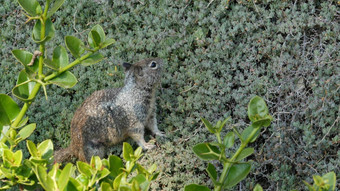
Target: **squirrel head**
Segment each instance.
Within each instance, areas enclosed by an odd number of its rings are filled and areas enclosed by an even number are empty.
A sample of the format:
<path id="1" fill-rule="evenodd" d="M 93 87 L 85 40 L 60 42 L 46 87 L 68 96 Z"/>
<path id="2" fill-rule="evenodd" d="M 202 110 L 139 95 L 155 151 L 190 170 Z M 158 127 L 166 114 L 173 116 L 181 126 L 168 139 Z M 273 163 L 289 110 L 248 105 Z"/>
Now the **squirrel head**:
<path id="1" fill-rule="evenodd" d="M 126 82 L 133 79 L 137 86 L 141 88 L 148 89 L 154 89 L 160 82 L 162 66 L 163 63 L 161 58 L 148 58 L 143 60 L 142 60 L 134 64 L 127 63 L 123 63 L 123 67 L 125 68 L 125 82 Z"/>

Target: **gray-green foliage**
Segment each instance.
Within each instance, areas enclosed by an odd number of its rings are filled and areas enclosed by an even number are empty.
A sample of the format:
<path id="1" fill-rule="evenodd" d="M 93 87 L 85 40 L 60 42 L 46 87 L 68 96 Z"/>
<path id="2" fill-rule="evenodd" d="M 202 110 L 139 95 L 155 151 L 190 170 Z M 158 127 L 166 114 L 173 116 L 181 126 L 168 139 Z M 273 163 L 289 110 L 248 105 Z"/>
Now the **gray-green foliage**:
<path id="1" fill-rule="evenodd" d="M 154 56 L 164 57 L 166 68 L 158 101 L 158 110 L 160 126 L 169 135 L 167 140 L 158 140 L 159 148 L 146 154 L 142 160 L 149 164 L 155 162 L 161 167 L 163 172 L 151 189 L 180 190 L 187 182 L 204 183 L 208 180 L 203 163 L 194 156 L 190 148 L 203 140 L 211 141 L 214 137 L 207 133 L 200 122 L 201 115 L 212 121 L 231 116 L 234 124 L 242 126 L 248 123 L 245 119 L 245 106 L 250 98 L 256 94 L 264 97 L 274 118 L 271 127 L 264 131 L 258 141 L 253 145 L 256 153 L 262 153 L 253 157 L 255 169 L 239 186 L 250 191 L 259 182 L 265 189 L 272 190 L 278 189 L 285 190 L 302 187 L 301 180 L 312 182 L 311 177 L 317 172 L 321 174 L 333 170 L 339 176 L 339 118 L 339 39 L 339 6 L 335 0 L 299 1 L 231 1 L 228 7 L 225 1 L 179 1 L 103 1 L 102 5 L 90 0 L 69 1 L 63 5 L 63 12 L 57 12 L 56 17 L 51 19 L 57 25 L 55 46 L 63 43 L 63 36 L 74 34 L 79 38 L 85 40 L 89 31 L 82 31 L 90 25 L 100 24 L 111 37 L 117 40 L 115 46 L 102 52 L 107 58 L 95 67 L 78 67 L 72 71 L 81 83 L 71 89 L 65 90 L 56 87 L 48 90 L 49 100 L 43 102 L 43 96 L 39 96 L 29 112 L 32 122 L 40 124 L 31 140 L 39 142 L 51 137 L 57 145 L 65 147 L 69 141 L 69 124 L 75 110 L 84 99 L 95 90 L 110 87 L 116 87 L 122 85 L 121 67 L 116 72 L 115 67 L 124 61 L 133 62 L 145 57 Z M 10 53 L 12 49 L 34 47 L 31 41 L 26 39 L 32 26 L 23 25 L 25 18 L 19 14 L 20 9 L 11 0 L 4 0 L 0 9 L 0 54 L 1 60 L 0 75 L 1 93 L 9 93 L 15 84 L 16 77 L 22 66 L 13 64 L 14 60 Z M 113 148 L 114 152 L 120 153 L 121 145 Z"/>

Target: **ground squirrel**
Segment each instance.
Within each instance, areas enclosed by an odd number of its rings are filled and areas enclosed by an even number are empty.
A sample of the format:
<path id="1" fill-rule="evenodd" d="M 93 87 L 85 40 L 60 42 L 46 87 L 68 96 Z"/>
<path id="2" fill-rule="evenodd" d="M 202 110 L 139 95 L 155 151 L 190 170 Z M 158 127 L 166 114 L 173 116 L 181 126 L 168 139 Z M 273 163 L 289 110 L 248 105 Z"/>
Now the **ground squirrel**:
<path id="1" fill-rule="evenodd" d="M 107 148 L 122 141 L 128 137 L 130 137 L 135 141 L 144 149 L 150 149 L 155 146 L 150 143 L 146 143 L 144 139 L 144 131 L 146 127 L 153 133 L 160 136 L 164 136 L 164 133 L 159 130 L 157 126 L 155 107 L 155 95 L 157 87 L 160 83 L 162 63 L 162 60 L 158 58 L 150 58 L 141 61 L 135 64 L 124 63 L 123 66 L 125 70 L 125 85 L 121 88 L 107 89 L 94 92 L 90 97 L 88 97 L 76 111 L 71 123 L 71 142 L 69 147 L 55 152 L 55 162 L 61 162 L 74 156 L 80 160 L 89 162 L 92 156 L 96 155 L 102 158 L 106 153 Z"/>

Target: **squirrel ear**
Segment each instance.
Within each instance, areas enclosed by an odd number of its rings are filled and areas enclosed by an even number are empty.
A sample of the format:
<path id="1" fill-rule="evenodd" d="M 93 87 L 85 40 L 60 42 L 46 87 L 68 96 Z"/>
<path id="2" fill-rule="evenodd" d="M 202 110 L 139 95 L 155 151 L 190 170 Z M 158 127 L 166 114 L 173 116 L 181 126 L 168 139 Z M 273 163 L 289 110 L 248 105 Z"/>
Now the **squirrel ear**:
<path id="1" fill-rule="evenodd" d="M 130 69 L 132 65 L 129 63 L 124 62 L 123 65 L 123 67 L 125 68 L 125 72 L 126 71 Z"/>

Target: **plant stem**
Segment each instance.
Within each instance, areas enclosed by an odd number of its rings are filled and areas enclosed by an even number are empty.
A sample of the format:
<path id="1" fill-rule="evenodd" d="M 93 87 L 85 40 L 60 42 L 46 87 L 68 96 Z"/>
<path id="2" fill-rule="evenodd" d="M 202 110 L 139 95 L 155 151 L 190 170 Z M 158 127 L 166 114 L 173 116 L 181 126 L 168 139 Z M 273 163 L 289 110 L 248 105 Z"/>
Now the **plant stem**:
<path id="1" fill-rule="evenodd" d="M 32 90 L 31 94 L 29 95 L 28 99 L 33 99 L 30 101 L 25 103 L 22 108 L 15 120 L 11 125 L 11 128 L 17 127 L 25 115 L 34 98 L 35 98 L 40 89 L 41 85 L 42 84 L 36 83 L 33 89 Z M 3 143 L 5 143 L 7 140 L 8 135 L 9 131 L 7 131 L 6 134 L 1 141 Z"/>
<path id="2" fill-rule="evenodd" d="M 223 165 L 224 167 L 222 173 L 218 182 L 220 183 L 216 186 L 215 185 L 214 191 L 221 191 L 223 187 L 222 187 L 225 180 L 230 169 L 235 161 L 239 155 L 248 144 L 253 137 L 256 133 L 258 129 L 257 128 L 253 130 L 248 138 L 243 142 L 241 144 L 239 148 L 235 153 L 230 160 L 230 162 L 224 162 Z"/>
<path id="3" fill-rule="evenodd" d="M 68 65 L 62 68 L 57 72 L 55 72 L 45 77 L 44 80 L 46 82 L 56 77 L 62 73 L 68 70 L 81 62 L 90 56 L 95 52 L 99 50 L 99 47 L 96 48 L 92 51 L 94 52 L 90 52 L 79 58 L 74 61 Z"/>

